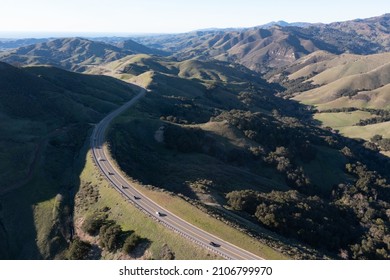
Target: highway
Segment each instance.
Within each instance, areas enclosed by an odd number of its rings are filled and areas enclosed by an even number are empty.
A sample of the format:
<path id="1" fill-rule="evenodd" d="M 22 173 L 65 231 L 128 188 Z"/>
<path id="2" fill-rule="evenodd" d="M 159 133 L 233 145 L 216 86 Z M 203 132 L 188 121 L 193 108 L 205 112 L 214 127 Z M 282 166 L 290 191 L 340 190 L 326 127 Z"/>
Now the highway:
<path id="1" fill-rule="evenodd" d="M 96 125 L 91 136 L 91 143 L 92 155 L 97 166 L 105 177 L 117 191 L 121 193 L 123 197 L 153 219 L 182 236 L 203 247 L 217 254 L 226 259 L 239 260 L 254 260 L 262 258 L 227 242 L 187 222 L 160 206 L 150 199 L 135 189 L 126 179 L 122 172 L 115 165 L 105 145 L 105 133 L 111 121 L 125 110 L 132 106 L 135 102 L 146 94 L 146 90 L 142 89 L 139 94 L 130 101 L 109 114 Z"/>

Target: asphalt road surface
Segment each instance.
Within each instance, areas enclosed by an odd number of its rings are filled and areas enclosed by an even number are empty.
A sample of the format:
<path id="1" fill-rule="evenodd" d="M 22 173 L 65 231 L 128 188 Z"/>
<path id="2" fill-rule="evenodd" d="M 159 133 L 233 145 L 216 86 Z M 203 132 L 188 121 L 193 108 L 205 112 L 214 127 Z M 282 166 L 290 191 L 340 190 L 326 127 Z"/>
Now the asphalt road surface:
<path id="1" fill-rule="evenodd" d="M 132 106 L 135 102 L 146 94 L 146 90 L 142 89 L 140 93 L 131 100 L 119 108 L 109 114 L 95 126 L 94 130 L 91 137 L 91 142 L 92 154 L 96 164 L 101 172 L 118 192 L 119 192 L 131 203 L 158 222 L 178 233 L 178 234 L 207 249 L 221 256 L 226 259 L 232 259 L 237 260 L 241 259 L 248 260 L 262 259 L 262 258 L 225 241 L 187 222 L 160 206 L 144 195 L 136 190 L 126 179 L 123 175 L 122 171 L 118 170 L 113 163 L 113 161 L 104 145 L 105 141 L 105 133 L 111 121 L 125 110 Z"/>

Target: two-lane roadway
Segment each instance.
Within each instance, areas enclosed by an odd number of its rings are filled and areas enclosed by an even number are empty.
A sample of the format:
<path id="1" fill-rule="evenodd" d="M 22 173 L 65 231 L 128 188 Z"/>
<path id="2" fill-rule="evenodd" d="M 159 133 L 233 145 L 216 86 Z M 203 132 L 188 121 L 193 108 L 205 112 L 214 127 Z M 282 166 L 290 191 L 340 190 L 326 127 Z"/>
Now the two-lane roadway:
<path id="1" fill-rule="evenodd" d="M 105 133 L 111 121 L 125 110 L 132 106 L 135 102 L 146 94 L 146 90 L 142 89 L 139 94 L 130 101 L 109 114 L 95 126 L 94 130 L 91 137 L 91 142 L 92 154 L 96 164 L 102 173 L 115 189 L 123 195 L 128 201 L 160 223 L 176 232 L 182 236 L 203 247 L 227 259 L 242 259 L 247 260 L 262 259 L 262 258 L 225 241 L 187 222 L 160 206 L 150 199 L 135 189 L 126 179 L 121 170 L 117 169 L 105 145 Z"/>

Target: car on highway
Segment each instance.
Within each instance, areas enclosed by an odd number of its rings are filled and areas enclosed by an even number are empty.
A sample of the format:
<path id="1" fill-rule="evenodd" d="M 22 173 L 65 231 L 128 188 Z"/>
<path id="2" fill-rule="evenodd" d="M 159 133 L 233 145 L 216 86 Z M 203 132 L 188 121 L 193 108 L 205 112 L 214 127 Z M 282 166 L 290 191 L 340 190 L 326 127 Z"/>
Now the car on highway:
<path id="1" fill-rule="evenodd" d="M 134 196 L 134 199 L 137 200 L 142 199 L 140 197 L 136 196 Z"/>
<path id="2" fill-rule="evenodd" d="M 120 187 L 123 189 L 128 189 L 128 187 L 123 185 Z"/>
<path id="3" fill-rule="evenodd" d="M 212 241 L 210 241 L 209 245 L 213 246 L 214 247 L 220 247 L 220 245 Z"/>
<path id="4" fill-rule="evenodd" d="M 109 175 L 114 175 L 114 173 L 112 172 L 108 172 Z"/>
<path id="5" fill-rule="evenodd" d="M 162 213 L 158 211 L 156 211 L 156 215 L 161 216 L 162 216 Z"/>

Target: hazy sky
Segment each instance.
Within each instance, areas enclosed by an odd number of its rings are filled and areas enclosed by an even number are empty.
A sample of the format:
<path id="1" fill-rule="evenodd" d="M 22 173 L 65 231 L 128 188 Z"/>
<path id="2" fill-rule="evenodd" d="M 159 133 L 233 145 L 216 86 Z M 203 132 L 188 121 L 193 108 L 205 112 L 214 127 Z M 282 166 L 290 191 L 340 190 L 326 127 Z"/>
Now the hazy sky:
<path id="1" fill-rule="evenodd" d="M 212 27 L 247 27 L 259 25 L 272 21 L 283 20 L 290 22 L 300 21 L 311 22 L 329 22 L 376 16 L 390 12 L 390 0 L 369 0 L 365 1 L 355 0 L 264 0 L 195 0 L 191 1 L 183 0 L 145 0 L 141 1 L 129 0 L 0 0 L 0 33 L 9 32 L 53 32 L 57 33 L 66 32 L 76 33 L 80 32 L 117 33 L 170 33 L 183 32 Z"/>

